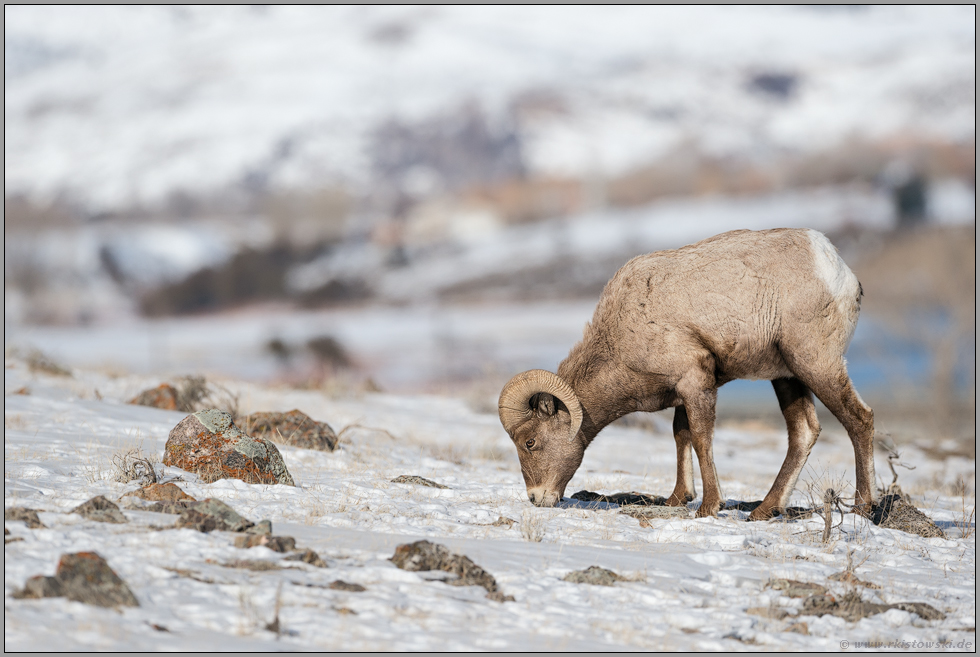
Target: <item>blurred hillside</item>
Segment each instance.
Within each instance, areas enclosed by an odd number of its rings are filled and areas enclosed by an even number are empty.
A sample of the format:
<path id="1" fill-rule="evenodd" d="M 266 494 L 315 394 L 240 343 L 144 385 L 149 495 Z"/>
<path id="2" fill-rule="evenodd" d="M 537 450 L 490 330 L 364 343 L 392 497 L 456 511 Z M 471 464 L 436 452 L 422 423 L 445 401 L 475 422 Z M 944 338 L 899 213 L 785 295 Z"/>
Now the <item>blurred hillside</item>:
<path id="1" fill-rule="evenodd" d="M 38 345 L 66 360 L 95 359 L 127 369 L 204 370 L 297 383 L 349 372 L 391 389 L 442 389 L 469 383 L 491 389 L 516 368 L 554 366 L 578 336 L 604 283 L 627 259 L 639 253 L 680 246 L 732 228 L 811 227 L 828 234 L 865 284 L 866 307 L 849 359 L 856 382 L 898 407 L 926 399 L 940 417 L 966 414 L 975 392 L 975 358 L 975 7 L 49 7 L 5 6 L 5 331 L 8 343 Z M 314 344 L 335 344 L 340 360 L 316 351 Z"/>

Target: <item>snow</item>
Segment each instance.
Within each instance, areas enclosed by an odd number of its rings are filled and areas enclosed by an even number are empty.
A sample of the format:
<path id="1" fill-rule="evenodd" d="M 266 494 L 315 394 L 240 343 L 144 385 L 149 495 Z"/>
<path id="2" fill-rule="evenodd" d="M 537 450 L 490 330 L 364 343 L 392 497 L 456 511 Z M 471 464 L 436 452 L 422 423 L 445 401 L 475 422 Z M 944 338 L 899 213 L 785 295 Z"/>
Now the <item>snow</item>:
<path id="1" fill-rule="evenodd" d="M 231 535 L 169 528 L 175 517 L 126 509 L 127 525 L 103 525 L 65 512 L 96 494 L 115 499 L 137 485 L 114 482 L 112 456 L 134 446 L 159 459 L 168 433 L 184 414 L 124 404 L 124 400 L 160 380 L 150 375 L 115 375 L 77 367 L 72 378 L 31 374 L 19 359 L 5 359 L 4 451 L 4 505 L 37 508 L 47 529 L 27 529 L 21 522 L 4 522 L 18 541 L 5 545 L 5 650 L 624 650 L 839 650 L 842 641 L 950 641 L 966 650 L 975 649 L 975 536 L 973 529 L 974 492 L 952 497 L 946 487 L 960 476 L 975 478 L 975 463 L 962 459 L 933 460 L 912 448 L 903 457 L 919 466 L 899 479 L 916 504 L 946 529 L 950 539 L 929 539 L 878 527 L 849 514 L 827 544 L 820 543 L 822 521 L 748 523 L 741 511 L 722 512 L 718 518 L 652 520 L 649 529 L 611 507 L 535 509 L 528 503 L 514 450 L 495 415 L 478 413 L 456 398 L 378 394 L 331 397 L 320 393 L 225 380 L 240 396 L 243 411 L 300 409 L 345 431 L 340 450 L 330 453 L 280 448 L 298 487 L 251 485 L 228 479 L 207 485 L 188 473 L 160 466 L 165 476 L 199 499 L 217 497 L 253 521 L 270 518 L 275 534 L 291 536 L 329 562 L 326 570 L 288 561 L 266 548 L 234 549 Z M 674 448 L 670 435 L 616 426 L 607 428 L 593 444 L 568 489 L 610 493 L 629 489 L 664 495 L 673 486 Z M 848 588 L 827 578 L 845 568 L 850 554 L 859 577 L 883 587 L 862 594 L 883 602 L 923 601 L 948 614 L 946 620 L 927 622 L 910 613 L 893 611 L 852 623 L 828 616 L 769 620 L 746 614 L 746 608 L 775 605 L 799 613 L 800 603 L 764 586 L 770 578 L 783 577 L 821 583 L 838 596 Z M 61 599 L 15 600 L 9 596 L 34 574 L 52 575 L 61 553 L 96 550 L 128 584 L 142 605 L 115 612 Z M 751 429 L 718 429 L 715 441 L 716 467 L 730 499 L 760 499 L 776 475 L 786 443 L 783 433 Z M 388 561 L 397 545 L 425 538 L 464 554 L 491 573 L 514 602 L 491 602 L 478 587 L 446 587 L 436 574 L 400 571 Z M 816 445 L 791 503 L 808 504 L 807 487 L 853 482 L 853 453 L 846 436 L 827 431 Z M 593 565 L 609 568 L 630 580 L 610 588 L 562 582 L 564 574 Z M 221 566 L 239 558 L 278 563 L 283 569 L 258 572 Z M 439 490 L 389 482 L 400 474 L 420 475 L 451 487 Z M 368 590 L 355 593 L 326 589 L 336 579 L 362 584 Z M 536 524 L 544 534 L 540 542 L 524 540 L 521 528 Z M 806 622 L 809 636 L 785 631 L 790 622 Z M 274 616 L 278 598 L 281 633 L 264 629 Z M 518 521 L 513 527 L 491 525 L 500 515 Z"/>

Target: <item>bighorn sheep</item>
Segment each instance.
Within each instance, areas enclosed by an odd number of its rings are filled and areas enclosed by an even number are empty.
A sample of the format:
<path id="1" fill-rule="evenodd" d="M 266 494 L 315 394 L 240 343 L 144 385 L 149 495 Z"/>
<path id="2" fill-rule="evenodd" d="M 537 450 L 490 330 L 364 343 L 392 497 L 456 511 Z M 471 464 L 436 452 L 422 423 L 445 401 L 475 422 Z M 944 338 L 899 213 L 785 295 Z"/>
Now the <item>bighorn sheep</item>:
<path id="1" fill-rule="evenodd" d="M 607 283 L 585 335 L 558 368 L 557 375 L 540 369 L 517 374 L 502 390 L 498 410 L 502 425 L 515 443 L 530 500 L 537 506 L 554 506 L 560 501 L 589 444 L 604 426 L 631 412 L 675 408 L 673 427 L 677 456 L 677 483 L 667 503 L 678 507 L 695 498 L 691 445 L 699 460 L 704 495 L 697 516 L 716 516 L 723 502 L 712 453 L 717 388 L 734 379 L 771 379 L 789 431 L 789 451 L 771 489 L 750 519 L 766 519 L 784 509 L 820 430 L 813 400 L 814 393 L 846 428 L 854 449 L 856 465 L 856 509 L 866 514 L 873 501 L 873 413 L 856 392 L 846 370 L 844 355 L 855 330 L 863 292 L 857 279 L 822 233 L 803 229 L 778 229 L 755 232 L 744 230 L 728 232 L 676 250 L 657 252 L 632 259 Z"/>

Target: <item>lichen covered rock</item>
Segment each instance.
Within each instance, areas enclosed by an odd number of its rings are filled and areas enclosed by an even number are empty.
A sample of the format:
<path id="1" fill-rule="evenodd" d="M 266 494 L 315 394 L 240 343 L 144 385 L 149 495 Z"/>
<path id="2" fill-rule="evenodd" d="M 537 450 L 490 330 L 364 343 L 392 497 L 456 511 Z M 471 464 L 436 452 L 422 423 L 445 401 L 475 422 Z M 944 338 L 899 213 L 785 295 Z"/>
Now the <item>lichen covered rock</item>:
<path id="1" fill-rule="evenodd" d="M 228 413 L 215 409 L 207 409 L 187 416 L 171 430 L 166 446 L 163 461 L 164 465 L 180 468 L 197 474 L 207 483 L 221 479 L 232 478 L 255 484 L 276 484 L 295 485 L 277 448 L 267 439 L 249 436 L 237 427 Z"/>
<path id="2" fill-rule="evenodd" d="M 315 420 L 299 410 L 295 409 L 286 413 L 270 412 L 254 413 L 246 417 L 243 423 L 245 432 L 254 437 L 261 437 L 276 443 L 293 447 L 323 451 L 334 451 L 338 442 L 338 437 L 329 424 Z"/>

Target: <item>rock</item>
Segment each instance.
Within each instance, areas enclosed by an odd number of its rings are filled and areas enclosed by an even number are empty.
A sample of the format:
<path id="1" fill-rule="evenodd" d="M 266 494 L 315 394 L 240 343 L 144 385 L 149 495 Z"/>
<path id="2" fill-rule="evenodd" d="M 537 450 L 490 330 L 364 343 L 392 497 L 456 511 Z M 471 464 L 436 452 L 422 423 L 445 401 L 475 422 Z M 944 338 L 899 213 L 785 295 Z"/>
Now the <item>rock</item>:
<path id="1" fill-rule="evenodd" d="M 413 475 L 401 475 L 391 480 L 392 483 L 412 484 L 440 489 L 448 489 L 449 487 L 421 477 Z"/>
<path id="2" fill-rule="evenodd" d="M 612 571 L 596 566 L 591 566 L 585 570 L 569 572 L 562 580 L 573 583 L 580 583 L 604 586 L 613 586 L 616 582 L 624 579 Z"/>
<path id="3" fill-rule="evenodd" d="M 409 571 L 442 571 L 454 574 L 458 578 L 448 580 L 444 583 L 456 586 L 464 586 L 475 585 L 484 587 L 488 592 L 487 598 L 501 602 L 513 601 L 513 597 L 502 595 L 494 578 L 466 556 L 454 554 L 442 545 L 423 540 L 397 546 L 395 553 L 390 560 L 399 568 Z"/>
<path id="4" fill-rule="evenodd" d="M 789 612 L 783 609 L 776 607 L 754 607 L 746 609 L 746 613 L 750 615 L 754 615 L 773 620 L 781 620 L 789 616 Z"/>
<path id="5" fill-rule="evenodd" d="M 27 527 L 32 529 L 45 527 L 38 517 L 37 510 L 29 508 L 19 507 L 11 507 L 4 510 L 4 521 L 24 521 Z"/>
<path id="6" fill-rule="evenodd" d="M 329 589 L 353 592 L 363 592 L 367 590 L 364 586 L 354 583 L 350 583 L 340 580 L 336 580 L 329 585 Z"/>
<path id="7" fill-rule="evenodd" d="M 284 560 L 289 561 L 300 561 L 321 568 L 327 568 L 328 564 L 314 551 L 310 549 L 307 549 L 300 553 L 296 553 L 286 557 Z"/>
<path id="8" fill-rule="evenodd" d="M 328 564 L 314 551 L 310 549 L 307 549 L 302 552 L 291 555 L 284 559 L 288 561 L 300 561 L 317 567 L 324 568 L 328 567 Z"/>
<path id="9" fill-rule="evenodd" d="M 243 428 L 246 433 L 254 437 L 263 438 L 276 443 L 293 447 L 323 451 L 334 451 L 338 443 L 338 436 L 327 423 L 314 420 L 299 410 L 295 409 L 286 413 L 264 412 L 251 414 L 244 419 Z"/>
<path id="10" fill-rule="evenodd" d="M 215 409 L 208 409 L 187 416 L 171 431 L 165 447 L 163 464 L 197 473 L 207 483 L 226 478 L 236 478 L 252 484 L 274 484 L 295 485 L 278 450 L 273 443 L 263 438 L 251 438 L 237 427 L 228 413 Z"/>
<path id="11" fill-rule="evenodd" d="M 827 578 L 830 580 L 863 587 L 871 589 L 882 589 L 879 585 L 861 580 L 851 571 L 843 571 L 831 575 Z"/>
<path id="12" fill-rule="evenodd" d="M 193 497 L 187 494 L 174 483 L 165 483 L 161 484 L 155 483 L 143 487 L 137 490 L 124 494 L 123 497 L 132 496 L 145 500 L 160 502 L 168 502 L 172 503 L 186 500 L 192 502 L 197 501 Z"/>
<path id="13" fill-rule="evenodd" d="M 252 522 L 241 516 L 225 503 L 216 499 L 210 498 L 203 501 L 197 502 L 185 510 L 175 524 L 176 528 L 189 528 L 206 533 L 216 530 L 221 531 L 242 532 L 254 526 Z"/>
<path id="14" fill-rule="evenodd" d="M 847 593 L 839 600 L 829 595 L 815 595 L 804 600 L 800 615 L 811 615 L 815 616 L 832 615 L 842 618 L 848 622 L 852 622 L 893 609 L 897 609 L 911 613 L 915 613 L 925 620 L 941 620 L 945 618 L 945 614 L 925 603 L 903 602 L 892 604 L 882 604 L 863 601 L 859 593 L 852 591 Z"/>
<path id="15" fill-rule="evenodd" d="M 109 566 L 101 556 L 92 551 L 61 555 L 55 577 L 36 576 L 28 580 L 23 590 L 15 593 L 13 597 L 22 598 L 65 597 L 71 600 L 102 607 L 139 606 L 138 601 L 125 583 Z"/>
<path id="16" fill-rule="evenodd" d="M 693 517 L 692 511 L 685 506 L 674 507 L 666 506 L 626 506 L 619 511 L 621 513 L 640 520 L 641 526 L 651 526 L 648 521 L 652 519 L 664 519 L 687 518 Z"/>
<path id="17" fill-rule="evenodd" d="M 102 496 L 96 496 L 75 508 L 70 512 L 78 514 L 87 519 L 100 522 L 121 524 L 129 522 L 128 521 L 117 505 Z"/>
<path id="18" fill-rule="evenodd" d="M 884 495 L 872 509 L 872 520 L 875 524 L 885 528 L 895 529 L 928 538 L 936 537 L 946 538 L 944 532 L 927 516 L 911 504 L 907 502 L 899 495 Z"/>
<path id="19" fill-rule="evenodd" d="M 642 493 L 635 492 L 623 492 L 610 495 L 604 495 L 585 490 L 572 494 L 571 498 L 579 501 L 613 503 L 621 505 L 662 506 L 666 505 L 666 498 L 659 496 L 653 496 Z"/>
<path id="20" fill-rule="evenodd" d="M 145 390 L 127 402 L 130 404 L 147 406 L 167 410 L 178 410 L 178 392 L 172 385 L 165 383 L 157 387 Z"/>
<path id="21" fill-rule="evenodd" d="M 236 537 L 234 543 L 236 548 L 249 548 L 263 546 L 277 552 L 284 553 L 289 552 L 295 549 L 295 539 L 291 537 L 282 537 L 272 536 L 268 534 L 246 534 Z"/>
<path id="22" fill-rule="evenodd" d="M 38 575 L 28 579 L 23 590 L 12 592 L 12 597 L 16 599 L 37 599 L 51 597 L 60 597 L 64 596 L 64 592 L 60 582 L 56 577 Z"/>
<path id="23" fill-rule="evenodd" d="M 807 623 L 803 622 L 796 622 L 788 626 L 785 631 L 799 634 L 804 635 L 809 635 L 808 627 Z"/>
<path id="24" fill-rule="evenodd" d="M 253 534 L 265 534 L 272 535 L 272 525 L 271 521 L 267 519 L 263 519 L 251 527 L 245 530 L 246 533 Z"/>
<path id="25" fill-rule="evenodd" d="M 503 526 L 509 528 L 517 524 L 517 521 L 503 516 L 499 516 L 497 520 L 490 524 L 493 526 Z"/>
<path id="26" fill-rule="evenodd" d="M 826 587 L 818 584 L 787 579 L 775 579 L 768 582 L 768 587 L 774 590 L 781 591 L 783 595 L 792 598 L 804 598 L 808 596 L 821 595 L 825 594 L 827 591 Z"/>
<path id="27" fill-rule="evenodd" d="M 258 572 L 262 572 L 278 570 L 283 568 L 273 561 L 240 559 L 242 560 L 235 560 L 221 564 L 223 567 L 248 570 Z"/>

